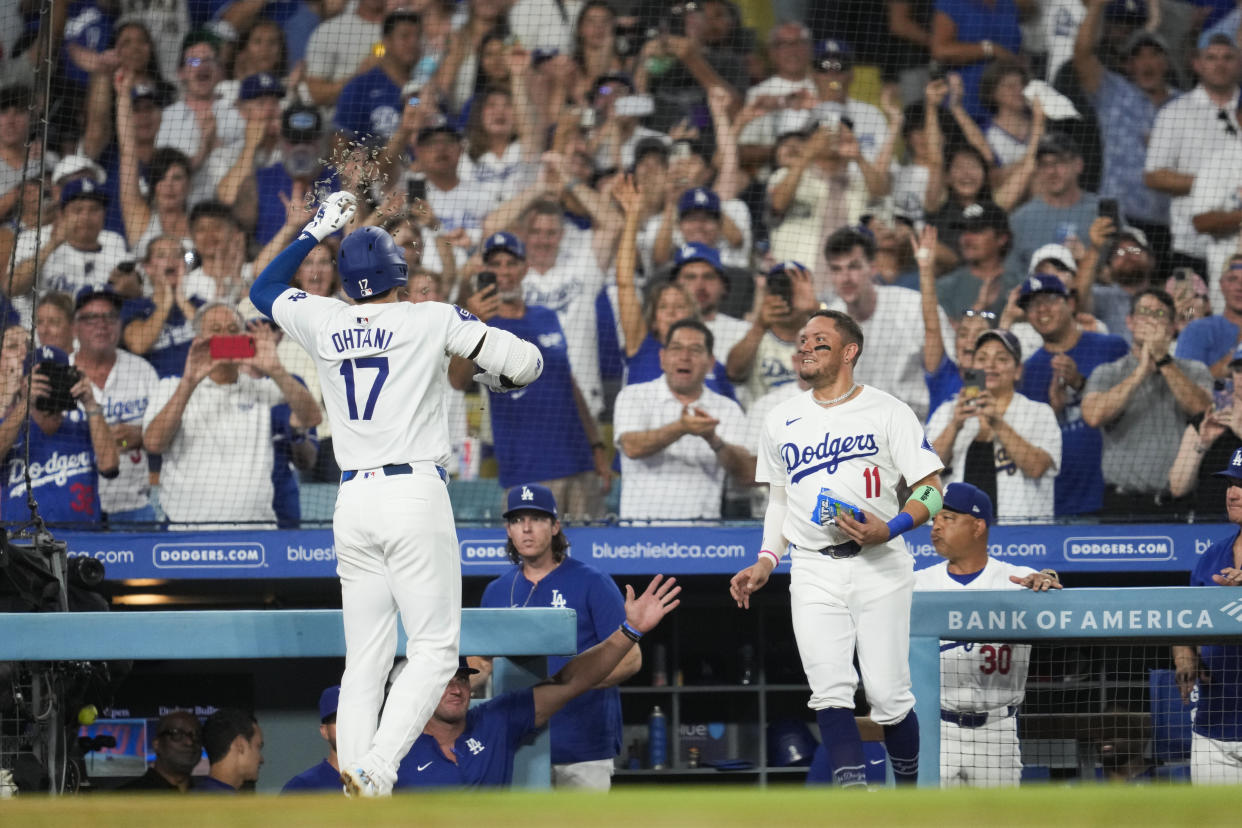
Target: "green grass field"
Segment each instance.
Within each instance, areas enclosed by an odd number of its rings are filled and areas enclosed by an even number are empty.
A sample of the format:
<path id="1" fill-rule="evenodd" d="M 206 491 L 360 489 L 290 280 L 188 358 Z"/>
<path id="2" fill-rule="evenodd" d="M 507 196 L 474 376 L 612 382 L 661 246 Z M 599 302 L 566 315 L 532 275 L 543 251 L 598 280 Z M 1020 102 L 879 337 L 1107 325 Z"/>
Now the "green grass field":
<path id="1" fill-rule="evenodd" d="M 30 796 L 0 802 L 0 825 L 22 828 L 29 826 L 124 826 L 256 826 L 452 826 L 456 828 L 548 828 L 552 826 L 616 826 L 620 828 L 675 828 L 694 825 L 715 828 L 784 828 L 807 825 L 847 828 L 900 825 L 972 827 L 1024 825 L 1079 826 L 1236 826 L 1239 822 L 1239 788 L 1095 786 L 1067 787 L 1052 785 L 1000 791 L 937 790 L 854 792 L 778 788 L 770 790 L 692 787 L 628 788 L 604 795 L 533 792 L 469 793 L 412 795 L 381 801 L 351 801 L 335 796 L 270 797 L 125 797 L 105 795 L 52 799 Z"/>

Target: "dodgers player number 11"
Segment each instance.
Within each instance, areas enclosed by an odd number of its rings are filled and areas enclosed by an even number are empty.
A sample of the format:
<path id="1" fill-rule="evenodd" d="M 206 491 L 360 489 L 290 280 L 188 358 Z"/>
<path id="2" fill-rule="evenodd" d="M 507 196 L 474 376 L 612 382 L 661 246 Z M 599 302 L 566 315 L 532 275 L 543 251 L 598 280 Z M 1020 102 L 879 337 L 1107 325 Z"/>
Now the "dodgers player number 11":
<path id="1" fill-rule="evenodd" d="M 408 281 L 404 255 L 386 231 L 370 225 L 351 232 L 339 247 L 341 287 L 356 304 L 311 295 L 288 286 L 300 263 L 318 243 L 345 226 L 356 209 L 353 195 L 338 191 L 326 199 L 298 238 L 265 269 L 250 291 L 252 301 L 310 354 L 316 365 L 333 434 L 336 461 L 343 470 L 333 520 L 338 575 L 341 581 L 346 655 L 338 708 L 338 753 L 344 790 L 355 797 L 390 794 L 400 762 L 434 710 L 445 687 L 457 670 L 461 603 L 459 547 L 445 483 L 450 447 L 444 413 L 448 383 L 445 360 L 448 355 L 473 360 L 482 370 L 475 380 L 499 392 L 525 386 L 539 378 L 543 361 L 537 348 L 505 331 L 487 327 L 466 311 L 437 301 L 412 304 L 398 300 L 398 289 Z M 384 683 L 396 652 L 398 615 L 408 635 L 407 666 L 384 697 Z"/>
<path id="2" fill-rule="evenodd" d="M 755 479 L 770 484 L 759 560 L 732 578 L 731 595 L 744 608 L 788 550 L 792 561 L 790 596 L 794 632 L 812 694 L 808 704 L 816 712 L 823 743 L 807 779 L 852 786 L 865 784 L 862 743 L 854 718 L 853 701 L 858 678 L 852 662 L 856 651 L 873 722 L 884 726 L 885 742 L 897 782 L 910 783 L 918 777 L 918 728 L 908 664 L 909 624 L 913 585 L 913 560 L 901 534 L 931 518 L 941 507 L 940 460 L 928 441 L 917 417 L 907 405 L 887 393 L 853 382 L 853 369 L 863 352 L 863 333 L 851 316 L 835 311 L 817 311 L 799 334 L 796 369 L 811 389 L 776 406 L 764 422 Z M 897 493 L 902 486 L 914 491 L 903 505 Z"/>

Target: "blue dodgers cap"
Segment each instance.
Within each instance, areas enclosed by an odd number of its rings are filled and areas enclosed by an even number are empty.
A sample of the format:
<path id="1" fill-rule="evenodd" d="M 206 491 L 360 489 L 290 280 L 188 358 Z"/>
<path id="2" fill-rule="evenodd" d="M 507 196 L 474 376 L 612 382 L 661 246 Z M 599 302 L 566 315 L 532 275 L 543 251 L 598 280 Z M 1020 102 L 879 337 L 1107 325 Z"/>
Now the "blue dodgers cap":
<path id="1" fill-rule="evenodd" d="M 82 198 L 93 200 L 105 206 L 109 203 L 110 199 L 106 191 L 94 181 L 88 178 L 80 178 L 69 181 L 61 187 L 60 204 L 64 206 L 74 200 Z"/>
<path id="2" fill-rule="evenodd" d="M 239 100 L 246 101 L 265 96 L 284 97 L 285 89 L 278 79 L 270 73 L 260 72 L 246 77 L 240 85 Z"/>
<path id="3" fill-rule="evenodd" d="M 679 217 L 693 211 L 701 211 L 708 212 L 717 216 L 721 215 L 721 204 L 719 196 L 711 190 L 703 187 L 697 187 L 686 191 L 679 198 L 677 208 Z"/>
<path id="4" fill-rule="evenodd" d="M 336 685 L 325 689 L 321 694 L 318 705 L 321 722 L 337 713 L 340 690 L 340 686 Z"/>
<path id="5" fill-rule="evenodd" d="M 515 513 L 521 511 L 536 511 L 546 513 L 554 518 L 558 517 L 556 500 L 552 492 L 546 487 L 533 483 L 513 487 L 508 492 L 505 511 L 501 516 L 507 519 Z"/>
<path id="6" fill-rule="evenodd" d="M 465 673 L 468 675 L 478 674 L 480 671 L 477 669 L 469 666 L 466 656 L 459 656 L 459 665 L 457 670 L 457 674 Z"/>
<path id="7" fill-rule="evenodd" d="M 482 259 L 486 261 L 491 254 L 496 251 L 508 252 L 516 258 L 524 261 L 526 257 L 525 245 L 517 236 L 511 233 L 502 231 L 491 234 L 484 242 Z"/>
<path id="8" fill-rule="evenodd" d="M 950 511 L 967 515 L 984 520 L 990 526 L 993 522 L 993 506 L 990 497 L 983 491 L 970 483 L 956 482 L 948 485 L 944 491 L 943 498 L 943 508 Z"/>
<path id="9" fill-rule="evenodd" d="M 109 301 L 119 310 L 124 304 L 124 298 L 114 290 L 110 284 L 106 283 L 99 287 L 89 285 L 82 288 L 76 293 L 74 308 L 76 314 L 86 303 L 96 298 L 101 298 Z"/>
<path id="10" fill-rule="evenodd" d="M 837 71 L 846 71 L 851 67 L 852 57 L 852 50 L 847 42 L 837 39 L 830 38 L 820 41 L 816 45 L 815 68 L 822 72 Z"/>
<path id="11" fill-rule="evenodd" d="M 25 361 L 25 369 L 27 373 L 35 366 L 45 362 L 49 362 L 64 365 L 71 364 L 67 352 L 53 346 L 43 345 L 34 349 L 27 354 Z"/>
<path id="12" fill-rule="evenodd" d="M 712 266 L 718 273 L 722 273 L 723 269 L 718 250 L 708 245 L 691 241 L 678 247 L 675 256 L 672 274 L 674 278 L 684 265 L 697 261 L 705 262 Z"/>
<path id="13" fill-rule="evenodd" d="M 1037 273 L 1031 275 L 1023 281 L 1017 302 L 1020 308 L 1025 310 L 1030 301 L 1031 297 L 1037 294 L 1048 293 L 1068 297 L 1070 292 L 1064 282 L 1057 276 Z"/>
<path id="14" fill-rule="evenodd" d="M 794 260 L 787 260 L 777 263 L 769 268 L 765 275 L 770 276 L 779 273 L 791 271 L 797 271 L 809 274 L 809 269 L 801 263 Z"/>
<path id="15" fill-rule="evenodd" d="M 1232 454 L 1227 468 L 1217 472 L 1212 476 L 1216 476 L 1242 480 L 1242 448 L 1237 448 Z"/>

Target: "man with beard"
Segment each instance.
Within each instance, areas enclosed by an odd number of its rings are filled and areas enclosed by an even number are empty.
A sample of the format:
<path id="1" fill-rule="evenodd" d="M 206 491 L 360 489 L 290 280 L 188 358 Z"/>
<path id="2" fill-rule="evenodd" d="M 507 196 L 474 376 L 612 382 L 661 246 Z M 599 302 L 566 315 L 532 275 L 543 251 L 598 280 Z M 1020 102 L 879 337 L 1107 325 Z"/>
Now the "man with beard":
<path id="1" fill-rule="evenodd" d="M 340 688 L 336 685 L 325 689 L 321 694 L 318 705 L 321 718 L 320 734 L 329 746 L 328 756 L 316 765 L 292 778 L 282 788 L 281 793 L 308 793 L 320 791 L 339 791 L 341 787 L 339 763 L 337 752 L 337 730 L 336 725 Z"/>
<path id="2" fill-rule="evenodd" d="M 122 786 L 118 790 L 128 793 L 139 792 L 167 793 L 176 792 L 184 793 L 193 787 L 191 773 L 202 757 L 202 743 L 200 723 L 193 713 L 186 711 L 175 711 L 165 715 L 159 719 L 152 745 L 156 760 L 143 776 Z"/>
<path id="3" fill-rule="evenodd" d="M 1087 378 L 1097 366 L 1120 359 L 1129 350 L 1125 340 L 1118 336 L 1084 331 L 1077 322 L 1065 283 L 1055 275 L 1036 273 L 1023 283 L 1018 301 L 1044 344 L 1026 360 L 1017 390 L 1030 400 L 1051 404 L 1062 430 L 1062 466 L 1054 487 L 1055 515 L 1089 514 L 1099 510 L 1103 505 L 1104 482 L 1101 470 L 1102 442 L 1100 432 L 1082 421 L 1081 405 Z"/>
<path id="4" fill-rule="evenodd" d="M 1005 259 L 1013 238 L 1005 210 L 989 200 L 967 206 L 964 210 L 959 245 L 963 264 L 937 280 L 935 286 L 938 301 L 950 319 L 960 319 L 967 310 L 988 311 L 998 316 L 1002 313 L 1011 290 L 1021 282 L 1022 272 L 1013 266 L 1013 261 Z"/>
<path id="5" fill-rule="evenodd" d="M 1141 229 L 1127 225 L 1116 228 L 1111 218 L 1099 217 L 1092 223 L 1089 233 L 1091 243 L 1075 272 L 1089 276 L 1098 273 L 1088 292 L 1080 286 L 1078 297 L 1081 311 L 1093 314 L 1106 326 L 1108 332 L 1117 334 L 1129 342 L 1130 332 L 1125 322 L 1135 295 L 1154 284 L 1157 260 L 1147 236 Z"/>
<path id="6" fill-rule="evenodd" d="M 1223 302 L 1220 314 L 1195 320 L 1186 326 L 1177 340 L 1175 357 L 1198 360 L 1208 366 L 1213 376 L 1219 378 L 1227 377 L 1235 346 L 1242 340 L 1242 256 L 1234 255 L 1229 260 L 1219 279 Z"/>

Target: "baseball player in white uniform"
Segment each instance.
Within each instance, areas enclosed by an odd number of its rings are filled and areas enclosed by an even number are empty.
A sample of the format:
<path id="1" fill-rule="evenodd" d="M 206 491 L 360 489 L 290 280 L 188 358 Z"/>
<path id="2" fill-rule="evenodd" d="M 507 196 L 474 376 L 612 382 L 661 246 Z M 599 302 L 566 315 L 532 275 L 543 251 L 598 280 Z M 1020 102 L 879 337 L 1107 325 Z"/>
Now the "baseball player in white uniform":
<path id="1" fill-rule="evenodd" d="M 942 787 L 986 787 L 1015 786 L 1020 783 L 1022 764 L 1015 715 L 1024 698 L 1031 646 L 1008 642 L 943 641 L 941 647 L 940 779 Z M 1055 571 L 1018 566 L 988 556 L 988 530 L 995 517 L 990 497 L 971 483 L 950 483 L 943 495 L 943 510 L 935 517 L 931 534 L 934 550 L 947 560 L 915 573 L 915 590 L 988 590 L 1026 588 L 1039 592 L 1062 588 Z"/>
<path id="2" fill-rule="evenodd" d="M 376 226 L 363 227 L 346 236 L 339 250 L 339 268 L 343 289 L 357 304 L 312 295 L 287 286 L 301 262 L 315 245 L 345 225 L 356 209 L 352 194 L 337 191 L 324 201 L 306 229 L 259 276 L 249 294 L 256 307 L 276 321 L 315 361 L 334 438 L 333 449 L 342 474 L 333 523 L 338 575 L 341 579 L 346 655 L 338 713 L 338 750 L 344 791 L 351 796 L 389 795 L 400 762 L 434 710 L 447 683 L 457 670 L 461 599 L 459 549 L 444 477 L 450 453 L 445 413 L 449 385 L 442 358 L 445 353 L 473 360 L 484 371 L 475 380 L 498 391 L 526 386 L 540 376 L 543 362 L 537 347 L 504 331 L 488 327 L 460 308 L 438 302 L 399 302 L 397 288 L 407 283 L 406 261 L 390 235 Z M 384 685 L 396 651 L 398 613 L 408 636 L 408 668 L 396 679 L 384 703 Z"/>
<path id="3" fill-rule="evenodd" d="M 906 404 L 884 392 L 854 383 L 853 370 L 863 352 L 863 333 L 854 319 L 838 311 L 817 311 L 798 335 L 798 373 L 811 389 L 775 407 L 764 424 L 755 478 L 770 485 L 761 549 L 757 562 L 733 576 L 730 592 L 740 607 L 749 607 L 749 596 L 764 585 L 788 547 L 792 547 L 791 600 L 794 631 L 812 693 L 809 705 L 815 711 L 831 772 L 822 775 L 843 786 L 865 785 L 863 747 L 854 718 L 853 700 L 858 678 L 852 662 L 856 649 L 873 721 L 884 726 L 886 748 L 898 783 L 913 783 L 917 777 L 919 739 L 908 661 L 910 607 L 913 588 L 913 559 L 901 534 L 930 519 L 940 508 L 940 461 L 927 439 L 919 419 Z M 904 486 L 914 492 L 902 505 L 897 492 Z"/>

